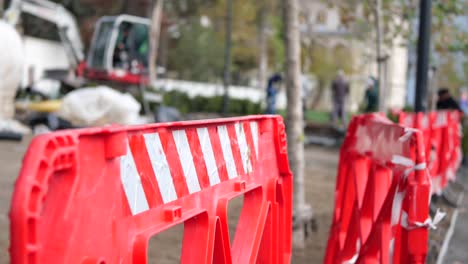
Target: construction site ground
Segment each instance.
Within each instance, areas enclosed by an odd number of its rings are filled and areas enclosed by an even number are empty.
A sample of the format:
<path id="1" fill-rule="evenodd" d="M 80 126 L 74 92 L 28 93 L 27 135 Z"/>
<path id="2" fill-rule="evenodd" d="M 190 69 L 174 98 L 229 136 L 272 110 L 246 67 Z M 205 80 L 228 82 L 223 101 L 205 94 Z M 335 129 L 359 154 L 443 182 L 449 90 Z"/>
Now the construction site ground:
<path id="1" fill-rule="evenodd" d="M 465 167 L 460 170 L 457 180 L 464 186 L 464 192 L 463 199 L 461 203 L 458 208 L 458 215 L 456 223 L 454 227 L 453 234 L 446 252 L 446 255 L 443 263 L 456 264 L 464 264 L 468 263 L 468 252 L 467 248 L 468 242 L 468 168 Z"/>
<path id="2" fill-rule="evenodd" d="M 338 163 L 338 149 L 309 146 L 305 150 L 306 168 L 305 179 L 306 201 L 312 205 L 317 222 L 318 228 L 307 240 L 305 248 L 293 251 L 292 263 L 319 263 L 323 261 L 334 202 L 335 175 Z M 14 142 L 0 141 L 0 264 L 9 262 L 8 248 L 9 244 L 9 224 L 8 215 L 11 197 L 15 181 L 21 166 L 22 158 L 31 139 L 27 138 L 20 142 Z M 149 263 L 176 263 L 180 254 L 183 226 L 180 225 L 157 236 L 150 241 L 149 252 Z M 468 254 L 464 245 L 468 245 L 468 228 L 468 213 L 466 209 L 468 205 L 468 195 L 466 195 L 459 211 L 459 219 L 452 242 L 447 253 L 447 263 L 468 263 Z M 242 199 L 235 199 L 229 207 L 229 222 L 231 235 L 234 231 L 242 203 Z M 468 176 L 465 171 L 463 178 L 466 187 L 468 187 Z"/>

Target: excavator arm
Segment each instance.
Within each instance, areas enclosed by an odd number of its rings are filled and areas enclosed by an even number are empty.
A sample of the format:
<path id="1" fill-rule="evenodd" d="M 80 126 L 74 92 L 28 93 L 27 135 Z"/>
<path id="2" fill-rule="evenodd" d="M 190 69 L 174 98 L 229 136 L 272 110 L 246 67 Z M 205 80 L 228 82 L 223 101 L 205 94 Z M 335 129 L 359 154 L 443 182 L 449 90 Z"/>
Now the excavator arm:
<path id="1" fill-rule="evenodd" d="M 76 67 L 80 62 L 84 60 L 84 49 L 75 17 L 61 5 L 47 0 L 12 0 L 10 6 L 5 13 L 5 20 L 12 25 L 17 25 L 21 13 L 26 13 L 40 18 L 50 22 L 57 26 L 60 39 L 67 53 L 73 67 Z"/>

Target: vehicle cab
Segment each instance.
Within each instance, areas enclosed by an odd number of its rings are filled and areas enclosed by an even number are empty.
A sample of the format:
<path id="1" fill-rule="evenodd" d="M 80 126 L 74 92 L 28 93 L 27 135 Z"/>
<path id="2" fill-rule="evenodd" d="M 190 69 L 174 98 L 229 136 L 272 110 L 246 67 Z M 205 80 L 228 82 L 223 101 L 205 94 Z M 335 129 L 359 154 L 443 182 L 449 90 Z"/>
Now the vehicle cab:
<path id="1" fill-rule="evenodd" d="M 136 85 L 148 82 L 148 67 L 149 39 L 149 32 L 150 20 L 144 18 L 127 15 L 120 15 L 118 16 L 105 16 L 98 20 L 86 61 L 82 64 L 78 70 L 86 78 L 91 80 L 115 82 L 125 84 L 132 84 Z"/>

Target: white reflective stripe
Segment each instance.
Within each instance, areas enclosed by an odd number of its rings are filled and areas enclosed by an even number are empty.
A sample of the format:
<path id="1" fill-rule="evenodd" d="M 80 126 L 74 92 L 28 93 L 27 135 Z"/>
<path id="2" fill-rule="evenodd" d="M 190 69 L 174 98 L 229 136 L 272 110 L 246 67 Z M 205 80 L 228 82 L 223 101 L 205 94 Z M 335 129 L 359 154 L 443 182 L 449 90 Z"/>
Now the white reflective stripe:
<path id="1" fill-rule="evenodd" d="M 256 156 L 258 160 L 258 154 L 259 156 L 258 149 L 258 123 L 256 122 L 250 122 L 250 124 L 251 132 L 254 144 Z"/>
<path id="2" fill-rule="evenodd" d="M 447 116 L 445 112 L 439 112 L 437 115 L 437 116 L 436 120 L 435 125 L 439 127 L 439 128 L 443 126 L 447 125 Z"/>
<path id="3" fill-rule="evenodd" d="M 132 214 L 135 215 L 148 210 L 149 208 L 148 202 L 145 195 L 139 174 L 137 169 L 129 146 L 127 142 L 127 151 L 126 155 L 120 158 L 120 172 L 121 180 Z"/>
<path id="4" fill-rule="evenodd" d="M 232 151 L 231 145 L 228 133 L 227 128 L 226 126 L 218 126 L 218 133 L 224 158 L 225 161 L 228 174 L 228 178 L 230 179 L 234 178 L 238 176 L 237 173 Z"/>
<path id="5" fill-rule="evenodd" d="M 405 191 L 399 191 L 397 188 L 397 192 L 394 197 L 392 205 L 391 225 L 392 226 L 393 226 L 399 223 L 397 222 L 399 221 L 402 209 L 403 200 L 405 196 Z"/>
<path id="6" fill-rule="evenodd" d="M 414 166 L 414 170 L 418 171 L 422 170 L 426 170 L 427 168 L 427 164 L 425 162 L 421 162 L 423 163 L 420 163 Z"/>
<path id="7" fill-rule="evenodd" d="M 246 138 L 243 125 L 242 123 L 235 123 L 235 129 L 241 155 L 244 172 L 245 173 L 247 174 L 252 172 L 252 166 L 250 158 L 250 152 L 249 148 L 247 144 Z"/>
<path id="8" fill-rule="evenodd" d="M 190 147 L 185 130 L 176 130 L 172 132 L 172 133 L 176 146 L 177 151 L 179 155 L 179 159 L 181 163 L 188 189 L 190 194 L 200 191 L 200 187 L 197 174 L 193 160 L 193 158 Z"/>
<path id="9" fill-rule="evenodd" d="M 174 185 L 169 166 L 161 143 L 160 138 L 158 133 L 153 133 L 151 134 L 145 134 L 144 137 L 146 146 L 151 163 L 156 179 L 158 183 L 162 198 L 164 203 L 168 203 L 177 199 L 177 194 Z"/>
<path id="10" fill-rule="evenodd" d="M 359 239 L 357 239 L 356 244 L 356 251 L 352 258 L 348 260 L 343 261 L 342 264 L 355 264 L 357 261 L 359 257 L 360 253 L 361 243 Z"/>
<path id="11" fill-rule="evenodd" d="M 432 179 L 429 176 L 429 178 L 431 181 L 431 192 L 436 194 L 441 195 L 442 193 L 442 189 L 443 189 L 441 185 L 441 176 L 439 175 Z"/>
<path id="12" fill-rule="evenodd" d="M 209 135 L 208 129 L 206 128 L 197 128 L 197 132 L 199 139 L 207 171 L 211 187 L 212 186 L 221 182 L 219 177 L 218 170 L 212 147 L 211 141 Z"/>
<path id="13" fill-rule="evenodd" d="M 391 238 L 389 245 L 390 243 L 389 248 L 389 262 L 387 263 L 393 264 L 394 252 L 395 240 L 392 236 L 392 240 Z"/>
<path id="14" fill-rule="evenodd" d="M 427 129 L 429 126 L 429 117 L 426 115 L 424 115 L 422 121 L 422 125 L 424 129 Z"/>
<path id="15" fill-rule="evenodd" d="M 405 125 L 409 127 L 412 127 L 414 125 L 413 118 L 411 115 L 407 115 L 405 119 Z"/>

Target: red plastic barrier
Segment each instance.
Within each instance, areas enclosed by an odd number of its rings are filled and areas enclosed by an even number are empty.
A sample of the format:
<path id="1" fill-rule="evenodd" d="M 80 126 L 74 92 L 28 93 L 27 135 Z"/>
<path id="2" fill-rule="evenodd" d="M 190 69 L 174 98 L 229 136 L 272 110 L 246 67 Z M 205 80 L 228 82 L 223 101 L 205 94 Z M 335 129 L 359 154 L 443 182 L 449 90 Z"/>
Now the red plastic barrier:
<path id="1" fill-rule="evenodd" d="M 180 223 L 184 223 L 184 234 L 180 263 L 289 263 L 291 255 L 292 205 L 292 177 L 288 163 L 284 124 L 280 117 L 258 116 L 252 117 L 125 127 L 115 126 L 91 129 L 62 131 L 37 137 L 31 144 L 23 162 L 23 166 L 15 187 L 10 213 L 11 263 L 146 263 L 148 242 L 152 236 Z M 244 194 L 244 204 L 233 244 L 230 244 L 227 214 L 229 200 Z"/>
<path id="2" fill-rule="evenodd" d="M 461 152 L 461 134 L 460 113 L 457 111 L 439 111 L 426 114 L 424 113 L 402 113 L 400 116 L 400 124 L 410 127 L 419 129 L 423 132 L 426 149 L 428 166 L 432 179 L 434 193 L 440 194 L 447 184 L 449 180 L 454 180 L 456 173 L 460 166 L 462 157 Z"/>
<path id="3" fill-rule="evenodd" d="M 450 167 L 452 171 L 449 175 L 451 180 L 455 180 L 457 171 L 458 171 L 462 163 L 463 156 L 462 153 L 462 148 L 463 128 L 461 122 L 462 117 L 460 111 L 452 111 L 449 115 L 450 125 L 451 123 L 451 129 L 449 132 L 449 136 L 453 141 L 453 145 L 451 158 Z"/>
<path id="4" fill-rule="evenodd" d="M 356 116 L 351 123 L 343 146 L 341 150 L 335 197 L 335 209 L 324 264 L 340 263 L 424 263 L 428 248 L 428 227 L 432 224 L 429 215 L 430 183 L 429 175 L 425 165 L 424 144 L 422 135 L 420 131 L 410 130 L 392 123 L 384 117 L 373 115 Z"/>

